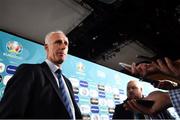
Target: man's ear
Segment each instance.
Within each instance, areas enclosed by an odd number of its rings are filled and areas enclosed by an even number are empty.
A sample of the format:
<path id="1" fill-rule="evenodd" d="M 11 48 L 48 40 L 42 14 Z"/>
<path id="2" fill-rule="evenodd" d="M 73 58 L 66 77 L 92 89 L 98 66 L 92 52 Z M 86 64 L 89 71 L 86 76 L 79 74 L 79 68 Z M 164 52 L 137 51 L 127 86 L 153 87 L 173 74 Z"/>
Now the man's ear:
<path id="1" fill-rule="evenodd" d="M 46 44 L 45 43 L 44 47 L 47 52 L 48 49 L 48 45 Z"/>

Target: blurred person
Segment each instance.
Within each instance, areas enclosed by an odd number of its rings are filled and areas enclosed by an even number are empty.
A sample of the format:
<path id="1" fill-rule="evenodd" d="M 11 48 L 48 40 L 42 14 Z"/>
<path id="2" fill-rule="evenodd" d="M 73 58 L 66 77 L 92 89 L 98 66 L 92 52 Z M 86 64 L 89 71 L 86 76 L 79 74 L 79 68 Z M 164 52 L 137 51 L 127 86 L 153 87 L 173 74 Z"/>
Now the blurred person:
<path id="1" fill-rule="evenodd" d="M 65 76 L 61 74 L 61 67 L 67 55 L 68 51 L 69 43 L 68 39 L 65 34 L 61 31 L 55 31 L 47 34 L 45 38 L 45 45 L 44 45 L 47 55 L 47 59 L 43 63 L 39 64 L 23 64 L 18 67 L 16 72 L 13 77 L 9 81 L 5 89 L 4 94 L 0 102 L 0 118 L 50 118 L 73 119 L 81 119 L 81 113 L 74 99 L 72 86 L 69 80 Z"/>
<path id="2" fill-rule="evenodd" d="M 170 114 L 166 109 L 152 116 L 144 115 L 145 114 L 138 112 L 140 111 L 133 111 L 130 109 L 126 109 L 126 102 L 128 101 L 140 99 L 143 99 L 143 93 L 141 84 L 138 82 L 140 81 L 132 80 L 128 82 L 127 87 L 127 98 L 124 102 L 124 103 L 117 105 L 116 105 L 114 114 L 113 115 L 113 119 L 173 119 L 173 118 Z"/>
<path id="3" fill-rule="evenodd" d="M 124 102 L 124 103 L 117 105 L 116 105 L 114 114 L 113 115 L 113 119 L 134 119 L 135 117 L 135 112 L 129 111 L 131 110 L 126 110 L 124 106 L 124 104 L 125 104 L 127 100 L 135 99 L 139 99 L 143 98 L 142 89 L 141 85 L 137 82 L 139 81 L 133 80 L 132 80 L 128 82 L 127 87 L 127 98 Z M 139 114 L 139 118 L 141 119 L 145 119 L 144 118 L 143 114 Z"/>

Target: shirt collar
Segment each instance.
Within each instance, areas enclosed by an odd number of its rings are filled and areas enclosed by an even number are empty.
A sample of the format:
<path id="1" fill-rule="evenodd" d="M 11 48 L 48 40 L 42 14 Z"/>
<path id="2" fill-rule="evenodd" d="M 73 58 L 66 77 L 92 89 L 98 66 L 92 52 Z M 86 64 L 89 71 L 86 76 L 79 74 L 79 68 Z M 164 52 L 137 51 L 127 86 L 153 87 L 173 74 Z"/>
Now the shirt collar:
<path id="1" fill-rule="evenodd" d="M 50 60 L 46 59 L 45 61 L 48 65 L 50 69 L 53 73 L 55 73 L 57 69 L 62 69 L 56 65 L 52 62 Z"/>

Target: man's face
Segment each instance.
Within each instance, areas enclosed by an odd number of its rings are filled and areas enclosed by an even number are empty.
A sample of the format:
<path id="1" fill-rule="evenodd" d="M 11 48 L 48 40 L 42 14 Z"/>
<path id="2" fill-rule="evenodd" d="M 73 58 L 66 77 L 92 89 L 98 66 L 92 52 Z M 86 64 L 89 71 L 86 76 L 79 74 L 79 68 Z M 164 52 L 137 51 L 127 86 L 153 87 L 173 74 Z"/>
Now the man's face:
<path id="1" fill-rule="evenodd" d="M 45 48 L 47 53 L 47 57 L 50 61 L 59 66 L 65 59 L 67 55 L 68 51 L 69 42 L 66 36 L 62 33 L 54 33 L 53 35 L 52 33 L 50 37 L 49 35 L 49 40 L 48 44 L 45 45 Z"/>
<path id="2" fill-rule="evenodd" d="M 127 86 L 127 95 L 128 99 L 138 99 L 142 98 L 142 88 L 141 88 L 139 84 L 138 86 L 138 82 L 134 81 L 130 81 Z"/>

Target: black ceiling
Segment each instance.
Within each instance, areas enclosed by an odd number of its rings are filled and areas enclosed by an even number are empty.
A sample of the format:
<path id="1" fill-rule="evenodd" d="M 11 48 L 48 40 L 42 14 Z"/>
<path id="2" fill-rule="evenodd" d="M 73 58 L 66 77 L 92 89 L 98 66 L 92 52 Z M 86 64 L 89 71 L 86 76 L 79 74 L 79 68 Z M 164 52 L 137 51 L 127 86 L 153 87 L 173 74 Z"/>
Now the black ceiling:
<path id="1" fill-rule="evenodd" d="M 83 5 L 87 4 L 93 8 L 93 12 L 81 23 L 74 29 L 68 34 L 70 41 L 70 54 L 89 60 L 93 60 L 103 53 L 111 49 L 116 45 L 118 45 L 128 40 L 137 40 L 152 50 L 157 53 L 157 56 L 167 56 L 173 59 L 176 59 L 180 57 L 179 51 L 180 51 L 180 0 L 117 0 L 111 4 L 107 4 L 96 0 L 83 0 L 83 3 L 81 0 L 80 4 Z"/>

